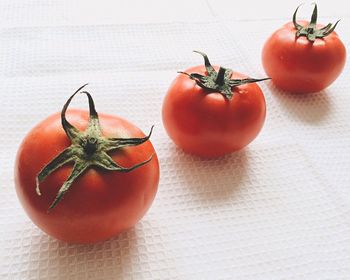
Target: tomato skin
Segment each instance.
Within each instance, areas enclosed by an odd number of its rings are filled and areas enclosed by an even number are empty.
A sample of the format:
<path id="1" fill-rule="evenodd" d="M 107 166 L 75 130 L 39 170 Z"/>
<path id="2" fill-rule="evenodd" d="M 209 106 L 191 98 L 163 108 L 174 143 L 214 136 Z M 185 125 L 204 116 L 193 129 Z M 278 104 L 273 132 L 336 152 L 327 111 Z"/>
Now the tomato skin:
<path id="1" fill-rule="evenodd" d="M 35 190 L 35 178 L 43 167 L 63 150 L 69 146 L 70 142 L 61 125 L 60 112 L 48 117 L 31 130 L 22 142 L 18 151 L 15 166 L 15 182 L 17 194 L 27 214 L 38 227 L 48 234 L 58 239 L 72 243 L 92 243 L 108 239 L 129 228 L 139 221 L 149 208 L 155 196 L 159 180 L 159 162 L 150 140 L 139 146 L 127 147 L 109 154 L 117 163 L 125 167 L 130 167 L 147 159 L 154 153 L 153 159 L 147 164 L 127 173 L 90 168 L 75 181 L 61 202 L 55 208 L 48 212 L 49 207 L 53 201 L 59 189 L 72 171 L 72 164 L 68 164 L 58 169 L 46 178 L 41 184 L 42 195 L 38 196 Z M 103 135 L 112 137 L 142 137 L 146 136 L 135 126 L 122 118 L 105 114 L 99 114 Z M 67 119 L 76 127 L 82 131 L 86 128 L 89 116 L 86 110 L 71 109 L 67 111 Z"/>
<path id="2" fill-rule="evenodd" d="M 186 152 L 205 158 L 216 158 L 243 148 L 247 145 L 255 138 L 262 128 L 265 119 L 266 111 L 265 100 L 262 91 L 256 83 L 242 85 L 233 88 L 233 97 L 230 101 L 219 92 L 209 93 L 204 89 L 198 86 L 195 81 L 180 73 L 173 82 L 168 91 L 163 103 L 162 115 L 164 126 L 168 134 L 173 141 Z M 204 66 L 196 66 L 186 70 L 187 73 L 198 73 L 203 75 L 207 74 Z M 232 78 L 240 79 L 247 77 L 242 74 L 233 71 Z M 218 71 L 219 67 L 214 66 L 214 70 Z"/>
<path id="3" fill-rule="evenodd" d="M 296 30 L 292 22 L 286 24 L 272 34 L 263 47 L 262 56 L 262 61 L 265 71 L 279 89 L 294 93 L 308 93 L 321 91 L 330 85 L 341 73 L 346 61 L 346 51 L 345 47 L 335 31 L 322 39 L 318 38 L 312 43 L 304 36 L 297 38 L 295 34 Z M 298 23 L 304 26 L 309 23 L 306 21 L 298 21 Z M 317 25 L 318 29 L 324 26 Z"/>

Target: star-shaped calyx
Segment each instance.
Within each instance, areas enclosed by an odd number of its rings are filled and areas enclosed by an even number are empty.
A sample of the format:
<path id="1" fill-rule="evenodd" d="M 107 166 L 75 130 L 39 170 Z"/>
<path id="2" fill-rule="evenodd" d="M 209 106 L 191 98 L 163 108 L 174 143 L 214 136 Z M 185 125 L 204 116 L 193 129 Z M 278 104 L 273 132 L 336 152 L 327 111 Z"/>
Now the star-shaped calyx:
<path id="1" fill-rule="evenodd" d="M 80 91 L 87 85 L 84 85 L 77 90 L 67 101 L 64 106 L 61 113 L 61 120 L 63 128 L 67 136 L 71 140 L 71 145 L 54 158 L 38 173 L 36 180 L 36 193 L 41 196 L 40 184 L 46 177 L 59 168 L 68 163 L 75 163 L 71 173 L 59 190 L 54 201 L 49 208 L 49 210 L 53 209 L 61 200 L 65 194 L 70 188 L 76 179 L 88 169 L 96 167 L 111 171 L 128 172 L 133 170 L 147 163 L 152 159 L 153 155 L 147 160 L 128 168 L 122 166 L 116 163 L 111 157 L 108 152 L 130 146 L 137 146 L 149 140 L 153 129 L 153 125 L 148 136 L 141 138 L 120 138 L 106 137 L 102 135 L 99 119 L 95 107 L 93 99 L 89 93 L 85 91 Z M 80 131 L 67 121 L 65 114 L 70 103 L 73 97 L 79 92 L 87 95 L 89 104 L 89 118 L 88 125 L 85 131 Z"/>
<path id="2" fill-rule="evenodd" d="M 322 28 L 318 29 L 316 28 L 317 22 L 317 5 L 318 4 L 314 3 L 314 9 L 311 18 L 310 23 L 305 26 L 303 26 L 297 23 L 296 18 L 297 12 L 301 5 L 299 5 L 293 15 L 293 23 L 297 31 L 296 32 L 296 37 L 305 36 L 309 41 L 313 42 L 318 38 L 323 38 L 328 35 L 334 31 L 337 25 L 340 20 L 339 20 L 332 26 L 331 22 Z"/>
<path id="3" fill-rule="evenodd" d="M 179 72 L 179 73 L 187 75 L 197 83 L 197 85 L 211 92 L 219 92 L 224 95 L 228 99 L 232 99 L 233 95 L 232 88 L 245 84 L 258 82 L 270 79 L 271 78 L 255 79 L 251 78 L 239 79 L 231 79 L 232 74 L 232 70 L 222 67 L 220 67 L 218 72 L 214 69 L 209 60 L 206 54 L 198 51 L 193 51 L 203 56 L 206 70 L 208 75 L 202 75 L 197 73 L 193 73 Z"/>

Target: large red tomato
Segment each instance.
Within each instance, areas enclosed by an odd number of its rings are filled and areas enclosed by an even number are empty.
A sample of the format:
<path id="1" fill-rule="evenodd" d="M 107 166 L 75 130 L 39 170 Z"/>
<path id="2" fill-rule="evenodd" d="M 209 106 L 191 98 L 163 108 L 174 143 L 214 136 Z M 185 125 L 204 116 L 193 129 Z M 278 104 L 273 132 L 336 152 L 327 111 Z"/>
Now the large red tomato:
<path id="1" fill-rule="evenodd" d="M 337 23 L 333 27 L 330 23 L 326 26 L 316 24 L 317 14 L 317 7 L 316 3 L 310 23 L 303 21 L 296 22 L 296 15 L 297 9 L 293 17 L 293 22 L 287 23 L 271 35 L 264 45 L 262 53 L 262 60 L 265 71 L 271 77 L 274 84 L 282 90 L 294 93 L 302 93 L 317 92 L 322 90 L 329 86 L 340 74 L 345 64 L 346 56 L 346 49 L 334 29 Z"/>
<path id="2" fill-rule="evenodd" d="M 66 111 L 72 96 L 66 104 L 61 114 L 53 114 L 33 128 L 25 138 L 18 151 L 15 167 L 15 181 L 17 194 L 25 210 L 34 223 L 49 235 L 64 241 L 78 243 L 91 243 L 107 239 L 133 226 L 145 213 L 150 206 L 156 194 L 159 178 L 159 163 L 153 147 L 149 140 L 149 136 L 145 136 L 136 126 L 121 118 L 101 113 L 97 116 L 91 96 L 87 93 L 89 98 L 90 116 L 88 111 L 75 109 Z"/>
<path id="3" fill-rule="evenodd" d="M 243 148 L 257 136 L 263 125 L 265 119 L 266 109 L 264 96 L 258 85 L 254 83 L 261 80 L 251 79 L 242 74 L 217 66 L 211 66 L 206 54 L 200 53 L 205 58 L 205 66 L 195 66 L 178 75 L 170 87 L 164 100 L 162 112 L 164 126 L 167 132 L 174 142 L 186 152 L 207 158 L 212 158 L 221 156 Z"/>

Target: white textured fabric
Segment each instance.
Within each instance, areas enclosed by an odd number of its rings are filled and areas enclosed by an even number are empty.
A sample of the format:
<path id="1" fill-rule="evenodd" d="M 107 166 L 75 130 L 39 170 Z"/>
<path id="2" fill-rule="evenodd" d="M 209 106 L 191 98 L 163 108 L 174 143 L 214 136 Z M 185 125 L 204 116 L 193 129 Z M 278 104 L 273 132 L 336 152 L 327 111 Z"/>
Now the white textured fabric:
<path id="1" fill-rule="evenodd" d="M 260 48 L 272 29 L 279 27 L 273 21 L 264 32 L 237 33 L 237 22 L 215 21 L 203 23 L 181 23 L 134 25 L 121 25 L 9 28 L 0 30 L 0 92 L 1 96 L 0 129 L 2 133 L 0 139 L 0 279 L 240 279 L 350 279 L 350 180 L 349 176 L 350 162 L 350 102 L 349 65 L 340 77 L 326 92 L 305 96 L 294 96 L 279 92 L 270 82 L 259 83 L 265 93 L 268 109 L 266 123 L 259 137 L 244 150 L 217 160 L 202 160 L 184 153 L 174 146 L 164 131 L 161 121 L 162 100 L 170 83 L 178 71 L 202 62 L 202 58 L 190 51 L 194 49 L 205 51 L 213 63 L 223 65 L 258 78 L 265 76 L 260 61 Z M 15 194 L 13 176 L 14 157 L 20 141 L 32 126 L 49 114 L 60 110 L 67 98 L 73 91 L 86 82 L 90 83 L 88 89 L 93 94 L 98 112 L 117 114 L 128 119 L 145 131 L 154 123 L 156 128 L 151 139 L 157 151 L 161 166 L 161 177 L 158 194 L 150 211 L 133 229 L 105 242 L 93 245 L 69 245 L 50 238 L 34 226 L 24 213 Z M 80 97 L 73 101 L 72 106 L 87 108 L 86 98 Z M 345 44 L 349 45 L 349 37 L 344 36 Z"/>

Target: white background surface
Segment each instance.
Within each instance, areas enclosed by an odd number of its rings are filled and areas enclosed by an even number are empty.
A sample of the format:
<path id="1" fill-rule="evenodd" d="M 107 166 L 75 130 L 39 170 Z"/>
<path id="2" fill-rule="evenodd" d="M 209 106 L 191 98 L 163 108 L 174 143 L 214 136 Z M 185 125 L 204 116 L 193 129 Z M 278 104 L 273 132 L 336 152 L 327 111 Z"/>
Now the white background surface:
<path id="1" fill-rule="evenodd" d="M 219 0 L 171 1 L 89 1 L 1 0 L 0 5 L 0 89 L 1 95 L 0 126 L 0 184 L 0 279 L 318 279 L 350 279 L 350 175 L 350 109 L 349 65 L 332 86 L 320 94 L 305 96 L 294 96 L 280 92 L 269 82 L 260 84 L 266 96 L 268 113 L 265 125 L 259 137 L 246 149 L 218 160 L 204 161 L 183 153 L 170 142 L 161 124 L 160 107 L 168 86 L 178 71 L 203 61 L 191 50 L 204 50 L 215 64 L 221 64 L 257 78 L 265 76 L 260 61 L 261 47 L 270 33 L 290 18 L 299 2 L 293 1 L 236 2 Z M 14 191 L 13 172 L 14 155 L 23 136 L 36 123 L 51 113 L 59 110 L 69 95 L 84 82 L 90 82 L 89 90 L 94 96 L 98 111 L 117 114 L 129 119 L 145 131 L 154 123 L 156 128 L 152 141 L 157 150 L 161 165 L 161 178 L 158 194 L 150 211 L 135 228 L 109 241 L 89 246 L 69 245 L 46 236 L 29 221 L 18 202 Z M 320 22 L 342 20 L 336 30 L 347 47 L 350 41 L 350 10 L 346 1 L 318 1 Z M 312 8 L 306 5 L 300 12 L 300 17 L 309 17 Z M 78 98 L 72 106 L 86 107 L 86 99 Z"/>

